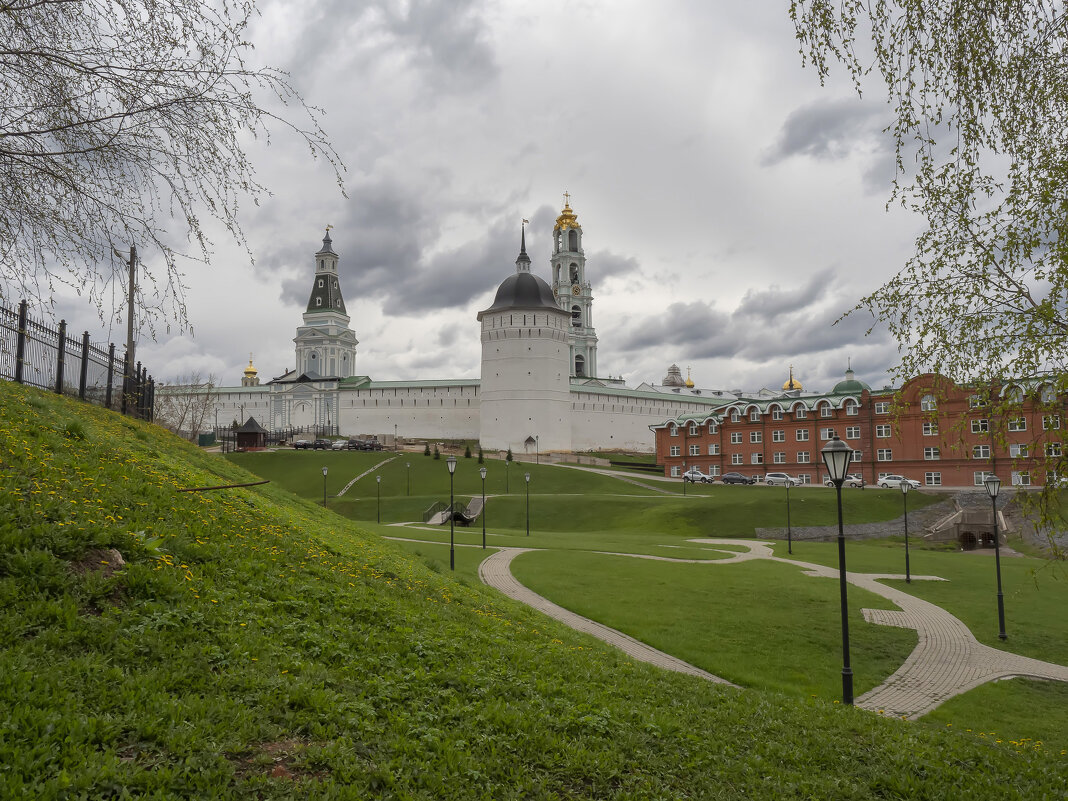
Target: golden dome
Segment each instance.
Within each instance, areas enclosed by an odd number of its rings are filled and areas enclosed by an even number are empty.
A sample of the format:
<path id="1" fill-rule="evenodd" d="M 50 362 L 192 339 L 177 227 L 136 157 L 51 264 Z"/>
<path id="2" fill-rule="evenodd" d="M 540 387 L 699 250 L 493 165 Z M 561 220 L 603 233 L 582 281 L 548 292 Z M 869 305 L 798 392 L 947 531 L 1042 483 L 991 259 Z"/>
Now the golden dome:
<path id="1" fill-rule="evenodd" d="M 783 384 L 782 388 L 784 391 L 795 390 L 799 391 L 803 389 L 802 384 L 793 377 L 793 369 L 791 364 L 790 369 L 790 375 L 788 381 Z"/>
<path id="2" fill-rule="evenodd" d="M 258 373 L 257 369 L 253 365 L 252 359 L 252 355 L 250 353 L 249 365 L 245 368 L 244 373 L 245 377 L 250 378 L 255 377 Z"/>
<path id="3" fill-rule="evenodd" d="M 687 378 L 685 382 L 685 386 L 689 388 L 694 388 L 695 385 L 690 376 L 691 367 L 687 367 Z"/>
<path id="4" fill-rule="evenodd" d="M 569 205 L 569 193 L 564 193 L 565 202 L 564 207 L 557 219 L 555 224 L 554 231 L 562 230 L 566 230 L 570 228 L 581 230 L 581 226 L 577 223 L 577 218 Z"/>

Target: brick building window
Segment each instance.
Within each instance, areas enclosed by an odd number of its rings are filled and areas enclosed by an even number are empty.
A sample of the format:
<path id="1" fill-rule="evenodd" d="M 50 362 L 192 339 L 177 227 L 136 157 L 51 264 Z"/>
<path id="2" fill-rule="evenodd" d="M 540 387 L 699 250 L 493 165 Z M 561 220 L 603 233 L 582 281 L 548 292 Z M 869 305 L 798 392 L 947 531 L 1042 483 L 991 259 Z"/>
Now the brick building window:
<path id="1" fill-rule="evenodd" d="M 928 486 L 941 486 L 942 483 L 941 472 L 925 472 L 925 484 Z"/>
<path id="2" fill-rule="evenodd" d="M 889 412 L 890 402 L 876 402 L 874 405 L 874 414 L 888 414 Z"/>
<path id="3" fill-rule="evenodd" d="M 669 455 L 673 457 L 677 457 L 681 455 L 681 449 L 679 445 L 670 446 L 670 450 Z"/>
<path id="4" fill-rule="evenodd" d="M 1009 419 L 1007 422 L 1008 431 L 1014 432 L 1027 431 L 1026 419 L 1022 417 Z"/>
<path id="5" fill-rule="evenodd" d="M 989 430 L 989 421 L 986 419 L 972 419 L 970 423 L 972 433 L 987 433 Z"/>
<path id="6" fill-rule="evenodd" d="M 990 457 L 990 445 L 974 445 L 972 451 L 972 459 L 986 459 Z"/>
<path id="7" fill-rule="evenodd" d="M 785 430 L 772 430 L 772 442 L 785 442 Z"/>
<path id="8" fill-rule="evenodd" d="M 892 449 L 877 449 L 877 461 L 887 462 L 888 461 L 892 461 Z"/>
<path id="9" fill-rule="evenodd" d="M 892 426 L 888 424 L 881 424 L 876 426 L 876 438 L 890 438 L 892 434 Z"/>
<path id="10" fill-rule="evenodd" d="M 850 426 L 846 428 L 846 439 L 855 440 L 860 438 L 860 426 Z"/>
<path id="11" fill-rule="evenodd" d="M 940 449 L 937 447 L 924 447 L 924 460 L 940 460 Z"/>
<path id="12" fill-rule="evenodd" d="M 936 422 L 924 422 L 922 425 L 922 434 L 925 436 L 933 436 L 939 434 L 938 423 Z"/>
<path id="13" fill-rule="evenodd" d="M 796 459 L 797 463 L 801 464 L 810 462 L 810 453 L 806 451 L 801 451 L 796 453 Z"/>
<path id="14" fill-rule="evenodd" d="M 750 440 L 751 444 L 756 444 L 762 442 L 762 431 L 750 431 Z"/>
<path id="15" fill-rule="evenodd" d="M 801 442 L 805 442 L 809 441 L 809 437 L 810 433 L 808 429 L 799 429 L 795 431 L 795 435 L 796 441 Z"/>
<path id="16" fill-rule="evenodd" d="M 742 441 L 742 432 L 731 432 L 731 444 L 740 444 Z"/>

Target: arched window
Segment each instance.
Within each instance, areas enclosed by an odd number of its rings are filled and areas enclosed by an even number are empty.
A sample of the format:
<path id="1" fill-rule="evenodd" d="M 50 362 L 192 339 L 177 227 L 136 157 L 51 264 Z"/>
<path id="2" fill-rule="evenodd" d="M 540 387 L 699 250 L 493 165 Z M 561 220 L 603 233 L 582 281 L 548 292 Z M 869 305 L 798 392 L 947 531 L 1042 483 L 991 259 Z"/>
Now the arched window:
<path id="1" fill-rule="evenodd" d="M 697 436 L 699 433 L 699 428 L 697 422 L 691 422 L 689 426 L 689 434 L 692 436 Z"/>
<path id="2" fill-rule="evenodd" d="M 674 437 L 678 435 L 678 429 L 676 424 L 672 423 L 669 427 L 669 435 Z"/>
<path id="3" fill-rule="evenodd" d="M 321 306 L 322 304 L 322 298 L 320 297 L 316 297 L 316 306 Z"/>
<path id="4" fill-rule="evenodd" d="M 1053 386 L 1047 384 L 1043 386 L 1040 392 L 1040 402 L 1047 404 L 1055 402 L 1056 398 L 1056 391 Z"/>
<path id="5" fill-rule="evenodd" d="M 921 400 L 921 411 L 937 411 L 937 401 L 934 395 L 927 394 Z"/>
<path id="6" fill-rule="evenodd" d="M 578 305 L 573 305 L 571 309 L 572 326 L 577 327 L 581 327 L 582 323 L 581 316 L 581 309 Z"/>
<path id="7" fill-rule="evenodd" d="M 569 250 L 573 251 L 577 251 L 578 247 L 578 234 L 576 230 L 572 229 L 569 233 Z"/>
<path id="8" fill-rule="evenodd" d="M 740 414 L 738 409 L 732 409 L 731 412 L 730 418 L 732 422 L 740 422 Z"/>
<path id="9" fill-rule="evenodd" d="M 581 355 L 575 355 L 575 373 L 576 377 L 585 377 L 585 358 Z"/>
<path id="10" fill-rule="evenodd" d="M 325 260 L 321 259 L 319 265 L 320 270 L 321 270 L 325 269 Z"/>
<path id="11" fill-rule="evenodd" d="M 317 282 L 317 286 L 321 289 L 324 285 L 323 279 L 319 279 Z"/>
<path id="12" fill-rule="evenodd" d="M 1009 403 L 1016 404 L 1022 403 L 1023 399 L 1023 394 L 1021 388 L 1013 386 L 1007 391 L 1007 399 Z"/>

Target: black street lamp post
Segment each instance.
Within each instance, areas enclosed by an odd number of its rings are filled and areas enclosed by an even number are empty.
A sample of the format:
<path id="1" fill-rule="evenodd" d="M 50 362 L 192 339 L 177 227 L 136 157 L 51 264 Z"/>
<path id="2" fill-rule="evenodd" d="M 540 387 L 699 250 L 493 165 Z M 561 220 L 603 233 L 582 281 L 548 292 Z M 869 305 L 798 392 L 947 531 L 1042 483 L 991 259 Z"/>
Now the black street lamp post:
<path id="1" fill-rule="evenodd" d="M 510 494 L 509 476 L 509 472 L 508 468 L 510 467 L 511 461 L 506 459 L 505 461 L 506 471 L 506 494 Z"/>
<path id="2" fill-rule="evenodd" d="M 324 509 L 327 505 L 327 492 L 326 481 L 328 472 L 328 468 L 324 465 L 322 468 L 322 473 L 324 482 L 323 487 L 323 501 Z"/>
<path id="3" fill-rule="evenodd" d="M 410 462 L 406 462 L 406 475 L 407 491 L 407 495 L 410 496 Z"/>
<path id="4" fill-rule="evenodd" d="M 834 433 L 832 440 L 822 449 L 821 453 L 830 478 L 836 488 L 838 519 L 838 545 L 840 588 L 840 596 L 843 656 L 842 682 L 843 690 L 843 704 L 853 705 L 853 674 L 850 665 L 845 547 L 841 495 L 842 485 L 854 451 Z"/>
<path id="5" fill-rule="evenodd" d="M 984 480 L 984 484 L 991 499 L 992 505 L 995 551 L 995 559 L 997 582 L 997 593 L 999 628 L 999 639 L 1003 640 L 1007 639 L 1005 627 L 1004 608 L 1000 566 L 999 543 L 1000 538 L 998 529 L 996 499 L 999 492 L 1001 481 L 996 475 L 988 474 Z"/>
<path id="6" fill-rule="evenodd" d="M 485 549 L 486 545 L 486 526 L 485 495 L 485 481 L 487 473 L 487 468 L 483 466 L 479 470 L 482 482 L 482 508 L 481 512 L 482 522 L 482 548 Z"/>
<path id="7" fill-rule="evenodd" d="M 381 524 L 381 476 L 377 474 L 376 478 L 377 492 L 377 523 Z"/>
<path id="8" fill-rule="evenodd" d="M 526 492 L 526 536 L 529 537 L 530 531 L 530 517 L 529 494 L 530 472 L 525 473 Z"/>
<path id="9" fill-rule="evenodd" d="M 911 583 L 909 553 L 908 524 L 908 517 L 907 496 L 910 489 L 910 484 L 908 480 L 903 480 L 900 484 L 903 499 L 904 521 L 905 551 L 906 583 Z"/>
<path id="10" fill-rule="evenodd" d="M 792 555 L 792 532 L 791 521 L 790 498 L 790 488 L 793 482 L 788 479 L 785 484 L 786 490 L 786 502 L 787 524 L 788 546 L 788 553 Z"/>
<path id="11" fill-rule="evenodd" d="M 455 456 L 449 456 L 446 461 L 450 477 L 450 504 L 449 508 L 450 526 L 450 569 L 455 570 L 454 545 L 454 494 L 453 490 L 454 484 L 454 475 L 457 461 Z"/>

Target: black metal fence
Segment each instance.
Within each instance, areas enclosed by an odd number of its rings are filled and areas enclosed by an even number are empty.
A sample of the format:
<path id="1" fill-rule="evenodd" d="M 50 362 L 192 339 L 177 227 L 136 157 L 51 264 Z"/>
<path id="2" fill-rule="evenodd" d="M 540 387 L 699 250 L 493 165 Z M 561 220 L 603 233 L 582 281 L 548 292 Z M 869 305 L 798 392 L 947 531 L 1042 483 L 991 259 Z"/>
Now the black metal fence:
<path id="1" fill-rule="evenodd" d="M 21 301 L 17 311 L 0 306 L 0 377 L 6 379 L 71 396 L 133 416 L 151 420 L 154 400 L 154 382 L 140 362 L 131 367 L 127 365 L 125 355 L 117 359 L 113 342 L 106 347 L 90 343 L 88 331 L 77 337 L 68 334 L 66 321 L 61 321 L 56 328 L 29 317 L 27 301 Z"/>

